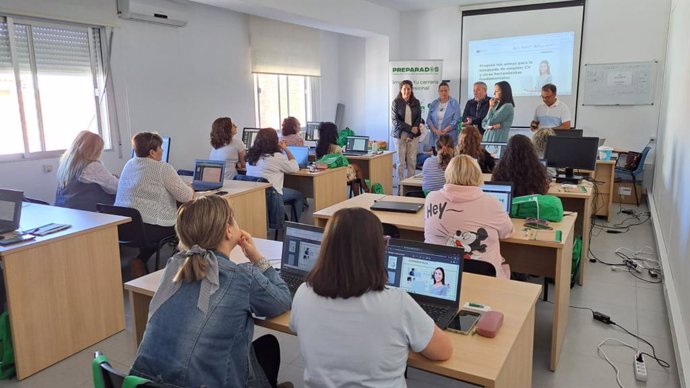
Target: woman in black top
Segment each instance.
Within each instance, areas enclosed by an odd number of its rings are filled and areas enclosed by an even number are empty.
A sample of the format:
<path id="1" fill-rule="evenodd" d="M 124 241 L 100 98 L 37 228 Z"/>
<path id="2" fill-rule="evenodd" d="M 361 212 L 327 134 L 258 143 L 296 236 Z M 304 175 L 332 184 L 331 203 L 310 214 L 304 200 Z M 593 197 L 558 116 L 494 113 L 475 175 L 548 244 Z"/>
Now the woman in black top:
<path id="1" fill-rule="evenodd" d="M 391 113 L 393 128 L 393 136 L 396 142 L 399 161 L 398 168 L 398 175 L 399 181 L 403 181 L 403 172 L 406 165 L 407 171 L 405 177 L 409 177 L 415 174 L 416 157 L 420 132 L 419 126 L 421 122 L 421 107 L 419 101 L 414 97 L 412 81 L 405 80 L 400 83 L 400 90 L 398 95 L 392 104 Z"/>
<path id="2" fill-rule="evenodd" d="M 492 174 L 492 181 L 505 182 L 513 182 L 513 194 L 515 197 L 535 194 L 545 194 L 549 191 L 550 179 L 547 174 L 546 167 L 540 163 L 537 153 L 529 137 L 517 134 L 511 137 L 501 157 Z"/>

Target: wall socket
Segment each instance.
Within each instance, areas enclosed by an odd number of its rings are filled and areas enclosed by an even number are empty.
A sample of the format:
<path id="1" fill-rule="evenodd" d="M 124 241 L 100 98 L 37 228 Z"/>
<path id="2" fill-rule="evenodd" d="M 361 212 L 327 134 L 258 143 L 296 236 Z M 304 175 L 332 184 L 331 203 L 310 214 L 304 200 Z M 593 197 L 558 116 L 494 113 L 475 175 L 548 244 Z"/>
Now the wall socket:
<path id="1" fill-rule="evenodd" d="M 618 194 L 621 196 L 628 196 L 632 194 L 632 189 L 629 187 L 619 187 Z"/>
<path id="2" fill-rule="evenodd" d="M 43 172 L 47 174 L 52 172 L 54 168 L 52 164 L 45 164 L 41 167 L 43 168 Z"/>

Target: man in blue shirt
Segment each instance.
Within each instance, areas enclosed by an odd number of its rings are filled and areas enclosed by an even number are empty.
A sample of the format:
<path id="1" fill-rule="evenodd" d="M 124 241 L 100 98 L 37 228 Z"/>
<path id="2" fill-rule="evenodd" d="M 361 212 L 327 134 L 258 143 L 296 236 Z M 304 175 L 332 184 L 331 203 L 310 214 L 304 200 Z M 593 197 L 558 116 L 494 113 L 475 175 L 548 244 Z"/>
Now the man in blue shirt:
<path id="1" fill-rule="evenodd" d="M 489 108 L 489 98 L 487 95 L 487 87 L 486 83 L 480 81 L 473 84 L 473 92 L 474 98 L 467 101 L 462 117 L 464 125 L 476 125 L 483 136 L 485 130 L 482 126 L 482 121 L 487 115 Z"/>

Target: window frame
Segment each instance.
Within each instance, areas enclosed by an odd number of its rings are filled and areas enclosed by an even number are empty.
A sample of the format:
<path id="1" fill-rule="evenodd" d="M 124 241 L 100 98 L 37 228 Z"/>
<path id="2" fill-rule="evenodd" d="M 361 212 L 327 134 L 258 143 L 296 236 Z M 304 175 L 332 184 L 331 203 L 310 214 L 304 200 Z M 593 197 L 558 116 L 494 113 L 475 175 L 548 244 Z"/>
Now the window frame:
<path id="1" fill-rule="evenodd" d="M 110 104 L 112 100 L 107 73 L 106 32 L 104 27 L 63 21 L 23 17 L 4 14 L 0 14 L 0 22 L 7 24 L 10 57 L 14 75 L 20 118 L 24 152 L 0 155 L 0 162 L 10 162 L 58 158 L 64 153 L 64 149 L 46 151 L 45 135 L 40 96 L 40 86 L 38 80 L 38 72 L 36 63 L 32 27 L 37 26 L 62 29 L 86 29 L 89 49 L 89 56 L 93 86 L 95 118 L 98 133 L 104 140 L 106 147 L 104 151 L 113 150 L 112 133 L 112 127 L 110 123 Z M 27 30 L 29 53 L 29 58 L 36 110 L 41 151 L 30 152 L 29 145 L 29 131 L 26 116 L 22 86 L 20 63 L 18 59 L 15 24 L 30 26 Z M 94 30 L 99 30 L 100 53 L 96 53 Z M 104 122 L 108 122 L 108 132 L 104 134 Z M 101 61 L 100 66 L 103 74 L 99 74 L 99 65 L 97 61 L 100 56 Z M 99 77 L 103 77 L 103 86 L 99 85 Z"/>
<path id="2" fill-rule="evenodd" d="M 290 85 L 289 77 L 303 77 L 304 114 L 305 122 L 301 122 L 302 128 L 306 128 L 306 122 L 314 121 L 314 97 L 312 91 L 312 78 L 320 78 L 317 77 L 299 74 L 268 73 L 258 72 L 252 72 L 254 87 L 255 115 L 255 125 L 259 128 L 268 127 L 272 126 L 261 122 L 261 96 L 262 92 L 259 86 L 259 76 L 272 76 L 276 77 L 277 84 L 278 104 L 278 115 L 279 121 L 277 130 L 280 130 L 280 126 L 283 120 L 290 115 Z M 287 108 L 288 116 L 281 117 L 282 104 L 281 99 L 282 85 L 281 77 L 284 77 L 285 81 L 284 83 L 286 99 L 285 103 Z"/>

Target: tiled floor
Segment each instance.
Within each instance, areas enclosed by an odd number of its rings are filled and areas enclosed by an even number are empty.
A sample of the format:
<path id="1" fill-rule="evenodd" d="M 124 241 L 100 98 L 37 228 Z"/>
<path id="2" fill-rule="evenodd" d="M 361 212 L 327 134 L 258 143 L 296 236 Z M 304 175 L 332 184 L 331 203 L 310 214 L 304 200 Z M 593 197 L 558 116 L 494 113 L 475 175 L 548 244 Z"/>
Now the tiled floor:
<path id="1" fill-rule="evenodd" d="M 606 265 L 588 262 L 587 274 L 584 287 L 575 286 L 571 293 L 571 305 L 591 308 L 609 315 L 613 321 L 645 338 L 656 347 L 657 355 L 673 366 L 667 371 L 652 360 L 646 359 L 649 377 L 647 383 L 636 383 L 632 370 L 633 350 L 620 346 L 606 346 L 605 350 L 620 370 L 620 378 L 624 387 L 679 387 L 669 327 L 661 285 L 645 283 L 624 272 L 612 272 Z M 616 387 L 615 371 L 597 353 L 597 345 L 606 338 L 616 338 L 651 353 L 651 348 L 620 330 L 593 320 L 590 311 L 571 308 L 567 333 L 557 372 L 550 372 L 547 366 L 549 357 L 552 304 L 539 301 L 537 305 L 534 351 L 533 386 L 541 388 Z M 136 350 L 133 340 L 126 297 L 127 330 L 120 333 L 20 382 L 15 380 L 0 382 L 0 387 L 58 388 L 63 387 L 78 388 L 91 387 L 90 362 L 96 349 L 106 354 L 118 369 L 127 370 L 134 358 Z M 614 249 L 624 246 L 635 250 L 654 245 L 651 223 L 647 222 L 623 234 L 595 234 L 592 240 L 592 249 L 599 258 L 606 261 L 615 261 Z M 280 339 L 282 363 L 280 381 L 291 380 L 297 388 L 303 386 L 303 372 L 304 364 L 296 337 L 257 327 L 255 333 L 256 337 L 270 332 Z M 409 387 L 465 387 L 470 385 L 411 369 L 407 381 Z M 616 214 L 613 220 L 617 222 L 624 218 L 625 214 Z"/>

